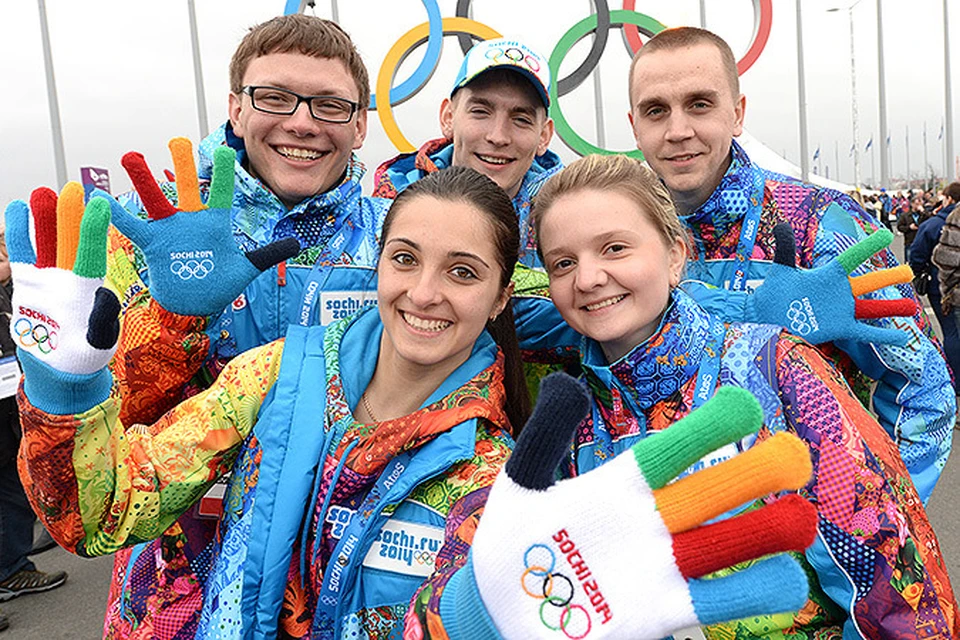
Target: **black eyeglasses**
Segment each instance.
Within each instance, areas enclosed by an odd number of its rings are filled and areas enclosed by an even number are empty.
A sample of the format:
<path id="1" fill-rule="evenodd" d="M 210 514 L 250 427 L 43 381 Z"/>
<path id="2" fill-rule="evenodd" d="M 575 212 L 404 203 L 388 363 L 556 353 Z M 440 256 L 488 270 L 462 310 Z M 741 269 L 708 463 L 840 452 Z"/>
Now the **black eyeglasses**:
<path id="1" fill-rule="evenodd" d="M 275 115 L 293 115 L 302 102 L 306 102 L 313 118 L 327 123 L 348 123 L 359 108 L 358 103 L 343 98 L 332 96 L 303 96 L 285 89 L 268 86 L 248 86 L 241 88 L 241 93 L 245 93 L 250 97 L 253 108 L 259 111 Z"/>

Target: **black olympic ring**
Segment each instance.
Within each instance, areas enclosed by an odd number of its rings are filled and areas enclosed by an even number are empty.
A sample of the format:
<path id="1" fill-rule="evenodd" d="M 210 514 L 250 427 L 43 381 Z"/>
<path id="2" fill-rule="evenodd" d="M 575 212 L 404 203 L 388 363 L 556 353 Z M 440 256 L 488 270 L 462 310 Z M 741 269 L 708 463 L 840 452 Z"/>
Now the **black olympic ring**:
<path id="1" fill-rule="evenodd" d="M 609 7 L 606 0 L 591 0 L 597 15 L 598 26 L 594 31 L 595 36 L 590 50 L 582 63 L 568 76 L 557 81 L 558 96 L 564 96 L 578 87 L 587 79 L 598 64 L 605 49 L 611 25 Z M 473 47 L 475 38 L 479 42 L 479 38 L 460 32 L 457 36 L 460 47 L 464 55 Z M 468 18 L 471 0 L 458 0 L 455 15 L 462 18 Z M 631 58 L 633 54 L 624 34 L 624 40 Z M 651 38 L 653 33 L 648 33 L 644 30 L 644 34 Z"/>

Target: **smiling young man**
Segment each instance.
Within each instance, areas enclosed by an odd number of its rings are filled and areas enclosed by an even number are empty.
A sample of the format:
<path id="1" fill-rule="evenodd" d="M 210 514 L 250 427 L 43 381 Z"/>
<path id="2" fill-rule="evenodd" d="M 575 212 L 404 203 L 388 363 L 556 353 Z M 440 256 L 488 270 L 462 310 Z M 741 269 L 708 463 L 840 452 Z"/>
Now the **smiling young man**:
<path id="1" fill-rule="evenodd" d="M 125 424 L 150 424 L 181 399 L 206 387 L 233 356 L 283 336 L 288 325 L 300 322 L 325 325 L 376 301 L 377 237 L 389 202 L 361 196 L 360 180 L 364 170 L 352 153 L 365 141 L 370 93 L 366 67 L 348 35 L 336 23 L 305 15 L 289 15 L 273 19 L 251 29 L 234 54 L 230 67 L 229 120 L 200 143 L 198 172 L 204 192 L 212 172 L 214 150 L 225 144 L 236 151 L 235 186 L 231 214 L 233 235 L 241 250 L 250 251 L 284 238 L 296 237 L 302 249 L 297 256 L 263 272 L 224 312 L 207 317 L 172 314 L 151 297 L 144 256 L 120 234 L 111 232 L 108 283 L 118 294 L 124 307 L 120 343 L 114 363 L 114 377 L 125 394 L 120 417 Z M 106 638 L 142 637 L 143 632 L 156 639 L 193 637 L 197 627 L 222 491 L 185 515 L 158 539 L 117 553 L 104 630 Z M 134 192 L 120 197 L 127 209 L 144 211 L 140 197 Z M 175 185 L 162 184 L 165 195 L 175 202 Z"/>
<path id="2" fill-rule="evenodd" d="M 417 152 L 401 154 L 381 165 L 375 173 L 374 197 L 392 198 L 411 183 L 432 172 L 451 166 L 468 166 L 491 178 L 512 198 L 521 232 L 520 262 L 532 266 L 538 264 L 533 237 L 528 223 L 531 201 L 545 181 L 563 166 L 559 157 L 548 149 L 554 130 L 553 121 L 548 116 L 550 76 L 547 60 L 521 42 L 508 39 L 495 39 L 478 43 L 466 55 L 449 98 L 442 100 L 439 119 L 443 137 L 426 142 Z"/>
<path id="3" fill-rule="evenodd" d="M 715 34 L 700 29 L 685 27 L 663 31 L 641 47 L 630 68 L 630 120 L 638 146 L 668 189 L 694 241 L 685 286 L 702 304 L 729 321 L 742 321 L 743 307 L 729 291 L 753 291 L 768 275 L 774 253 L 774 225 L 789 222 L 796 237 L 796 261 L 801 268 L 818 268 L 876 229 L 873 219 L 846 195 L 770 172 L 755 165 L 734 139 L 742 132 L 747 99 L 740 93 L 735 60 L 729 46 Z M 943 357 L 931 339 L 931 325 L 921 310 L 914 317 L 877 319 L 876 324 L 910 333 L 906 347 L 845 341 L 824 347 L 838 358 L 853 387 L 867 393 L 865 384 L 876 383 L 872 399 L 879 421 L 894 440 L 922 500 L 928 499 L 950 451 L 956 406 L 954 393 Z M 869 621 L 874 611 L 883 611 L 885 628 L 891 624 L 907 636 L 919 633 L 917 607 L 908 605 L 900 593 L 874 594 L 879 600 L 872 600 L 852 582 L 847 585 L 823 585 L 835 590 L 834 601 L 857 598 L 853 616 L 835 622 L 849 637 L 860 637 L 858 615 Z M 898 264 L 891 251 L 883 250 L 866 265 L 871 271 Z M 849 530 L 829 532 L 830 536 L 870 536 L 870 529 L 851 522 Z M 882 297 L 914 297 L 910 286 L 880 291 Z M 810 615 L 828 615 L 823 610 Z"/>

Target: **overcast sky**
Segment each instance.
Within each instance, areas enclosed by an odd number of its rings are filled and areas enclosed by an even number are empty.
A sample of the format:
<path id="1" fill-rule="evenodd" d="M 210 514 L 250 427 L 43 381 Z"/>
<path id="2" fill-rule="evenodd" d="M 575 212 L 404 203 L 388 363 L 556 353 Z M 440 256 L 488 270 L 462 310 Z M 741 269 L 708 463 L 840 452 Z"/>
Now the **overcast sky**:
<path id="1" fill-rule="evenodd" d="M 165 144 L 169 138 L 183 134 L 197 141 L 200 135 L 189 34 L 187 0 L 146 2 L 139 0 L 46 0 L 69 179 L 78 180 L 80 165 L 109 167 L 115 193 L 130 186 L 118 160 L 131 149 L 143 152 L 156 173 L 171 165 Z M 926 124 L 929 164 L 943 174 L 943 145 L 938 139 L 944 112 L 943 0 L 883 1 L 885 67 L 892 176 L 905 175 L 907 162 L 905 138 L 909 128 L 911 173 L 919 175 L 924 162 L 923 129 Z M 0 68 L 5 81 L 0 100 L 0 203 L 28 195 L 33 187 L 56 182 L 37 0 L 3 0 L 0 16 Z M 837 179 L 835 148 L 839 150 L 839 178 L 847 183 L 853 180 L 850 56 L 848 0 L 802 0 L 810 156 L 820 146 L 822 170 Z M 746 125 L 751 134 L 795 164 L 800 164 L 795 0 L 774 0 L 771 38 L 757 63 L 740 78 L 747 101 Z M 285 0 L 196 0 L 207 116 L 212 129 L 226 119 L 227 67 L 234 48 L 250 26 L 283 12 Z M 473 18 L 508 36 L 521 37 L 548 57 L 566 30 L 594 11 L 589 0 L 482 0 L 473 9 Z M 386 53 L 401 35 L 427 18 L 421 0 L 339 0 L 339 21 L 359 45 L 374 83 Z M 853 8 L 861 150 L 872 136 L 877 153 L 885 136 L 878 130 L 877 0 L 862 0 Z M 448 93 L 462 57 L 455 38 L 447 36 L 438 68 L 421 92 L 393 110 L 401 131 L 415 144 L 439 135 L 437 116 L 440 100 Z M 611 33 L 600 67 L 606 147 L 621 150 L 634 148 L 627 120 L 626 76 L 629 59 L 619 29 Z M 750 44 L 754 19 L 752 0 L 709 0 L 706 26 L 726 38 L 739 58 Z M 575 131 L 591 142 L 598 141 L 594 113 L 594 82 L 588 81 L 558 102 Z M 700 23 L 698 0 L 637 0 L 635 8 L 669 26 Z M 372 111 L 368 139 L 359 154 L 368 167 L 367 185 L 377 164 L 397 153 Z M 560 75 L 566 75 L 581 62 L 590 44 L 587 37 L 564 60 Z M 403 63 L 396 78 L 404 80 L 421 60 L 425 47 L 420 46 Z M 955 87 L 960 61 L 960 39 L 953 39 L 951 60 Z M 556 137 L 551 147 L 567 161 L 577 157 Z M 331 0 L 317 0 L 316 15 L 331 17 Z M 443 16 L 454 16 L 456 0 L 438 0 Z M 863 180 L 871 177 L 871 153 L 861 155 Z M 960 5 L 949 16 L 955 34 L 960 23 Z M 880 173 L 880 156 L 875 154 L 876 175 Z M 954 131 L 960 140 L 960 120 Z"/>

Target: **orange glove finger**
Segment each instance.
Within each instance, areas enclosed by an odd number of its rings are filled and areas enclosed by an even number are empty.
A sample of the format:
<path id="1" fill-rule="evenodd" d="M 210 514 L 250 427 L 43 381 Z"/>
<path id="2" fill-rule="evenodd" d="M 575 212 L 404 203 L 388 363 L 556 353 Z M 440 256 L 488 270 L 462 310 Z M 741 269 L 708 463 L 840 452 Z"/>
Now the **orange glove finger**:
<path id="1" fill-rule="evenodd" d="M 198 211 L 206 208 L 201 202 L 197 172 L 193 154 L 192 144 L 188 138 L 178 137 L 170 140 L 168 144 L 173 162 L 178 194 L 178 208 L 182 211 Z"/>
<path id="2" fill-rule="evenodd" d="M 57 221 L 56 225 L 57 239 L 56 249 L 57 253 L 57 267 L 62 269 L 73 270 L 80 233 L 80 225 L 84 210 L 84 192 L 83 187 L 79 182 L 71 181 L 66 184 L 61 191 L 57 203 Z"/>
<path id="3" fill-rule="evenodd" d="M 884 287 L 896 284 L 905 284 L 911 282 L 914 276 L 911 268 L 907 265 L 901 265 L 894 268 L 882 270 L 855 277 L 849 278 L 852 291 L 854 296 L 857 297 L 865 293 L 872 292 Z"/>

